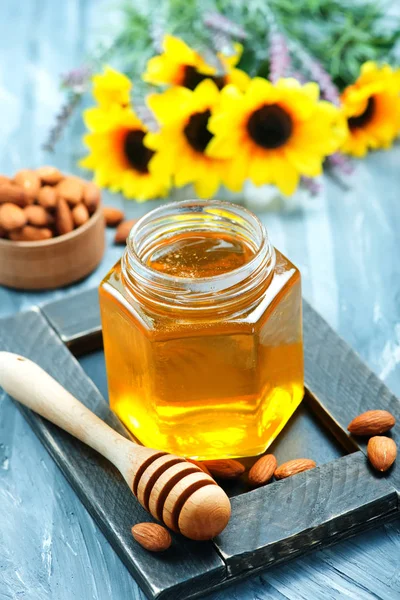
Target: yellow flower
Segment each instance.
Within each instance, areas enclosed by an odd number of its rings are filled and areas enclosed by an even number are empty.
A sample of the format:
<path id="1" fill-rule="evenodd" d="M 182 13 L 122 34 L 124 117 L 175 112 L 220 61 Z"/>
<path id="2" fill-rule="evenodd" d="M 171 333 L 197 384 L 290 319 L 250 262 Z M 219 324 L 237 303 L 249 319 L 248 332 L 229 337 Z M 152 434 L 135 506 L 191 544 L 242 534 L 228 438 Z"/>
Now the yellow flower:
<path id="1" fill-rule="evenodd" d="M 174 175 L 174 183 L 178 188 L 192 182 L 199 197 L 209 198 L 218 190 L 221 179 L 221 175 L 227 161 L 208 157 L 205 153 L 208 143 L 213 137 L 207 127 L 209 119 L 219 100 L 219 92 L 215 83 L 211 79 L 206 79 L 198 85 L 194 91 L 181 87 L 170 88 L 162 94 L 156 94 L 149 97 L 148 101 L 161 127 L 160 132 L 147 134 L 145 141 L 152 149 L 157 151 L 151 165 L 154 172 Z"/>
<path id="2" fill-rule="evenodd" d="M 94 180 L 100 187 L 108 187 L 114 192 L 121 192 L 128 198 L 134 198 L 140 202 L 152 198 L 165 196 L 169 189 L 170 177 L 153 174 L 148 167 L 154 157 L 154 152 L 144 144 L 144 138 L 148 131 L 130 107 L 123 107 L 115 104 L 105 109 L 98 107 L 88 109 L 84 114 L 85 123 L 91 132 L 85 136 L 84 140 L 90 151 L 89 155 L 80 162 L 81 166 L 94 171 Z"/>
<path id="3" fill-rule="evenodd" d="M 250 78 L 244 71 L 234 68 L 239 61 L 242 51 L 241 44 L 235 44 L 235 54 L 229 57 L 218 52 L 218 57 L 226 72 L 225 76 L 218 76 L 216 68 L 208 64 L 196 51 L 192 49 L 182 40 L 170 35 L 165 35 L 163 43 L 163 53 L 149 60 L 146 71 L 143 75 L 143 80 L 149 83 L 157 85 L 179 85 L 194 90 L 199 83 L 207 78 L 211 78 L 220 90 L 226 84 L 231 83 L 244 90 L 247 86 Z"/>
<path id="4" fill-rule="evenodd" d="M 249 177 L 256 185 L 269 183 L 277 185 L 282 192 L 289 195 L 295 191 L 301 175 L 313 177 L 321 173 L 324 158 L 337 150 L 347 134 L 345 123 L 338 109 L 328 102 L 318 101 L 319 91 L 317 84 L 309 83 L 302 86 L 294 79 L 282 79 L 274 85 L 263 78 L 254 78 L 244 94 L 232 86 L 228 86 L 220 92 L 221 100 L 219 106 L 209 121 L 209 130 L 215 135 L 207 148 L 207 155 L 217 158 L 231 158 L 223 174 L 223 181 L 228 188 L 239 192 L 245 179 Z"/>
<path id="5" fill-rule="evenodd" d="M 93 96 L 101 107 L 106 108 L 114 104 L 117 104 L 125 106 L 129 104 L 130 98 L 129 98 L 132 85 L 131 81 L 123 74 L 107 66 L 105 66 L 104 73 L 100 74 L 94 75 L 92 79 L 93 85 Z"/>
<path id="6" fill-rule="evenodd" d="M 341 97 L 343 112 L 347 120 L 349 128 L 349 134 L 341 150 L 356 157 L 363 157 L 369 149 L 389 148 L 400 131 L 400 71 L 394 71 L 387 65 L 380 67 L 370 60 L 361 67 L 361 73 L 356 82 L 345 89 Z"/>

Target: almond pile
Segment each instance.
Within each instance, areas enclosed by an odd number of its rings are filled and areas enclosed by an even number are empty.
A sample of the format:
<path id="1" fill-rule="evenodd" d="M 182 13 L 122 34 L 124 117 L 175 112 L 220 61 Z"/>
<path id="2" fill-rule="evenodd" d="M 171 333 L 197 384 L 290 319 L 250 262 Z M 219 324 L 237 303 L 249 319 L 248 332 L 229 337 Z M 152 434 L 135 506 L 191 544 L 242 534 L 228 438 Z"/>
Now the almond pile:
<path id="1" fill-rule="evenodd" d="M 39 241 L 66 234 L 83 225 L 87 222 L 100 203 L 100 191 L 96 185 L 79 178 L 62 174 L 57 168 L 50 166 L 44 166 L 35 170 L 25 169 L 18 171 L 12 179 L 0 174 L 0 237 L 14 241 Z"/>
<path id="2" fill-rule="evenodd" d="M 369 461 L 375 469 L 381 472 L 386 472 L 393 464 L 397 455 L 397 447 L 395 441 L 391 438 L 381 435 L 392 429 L 396 422 L 395 417 L 389 412 L 385 410 L 369 410 L 355 417 L 348 425 L 348 431 L 354 435 L 358 436 L 369 437 L 367 448 L 367 453 Z"/>

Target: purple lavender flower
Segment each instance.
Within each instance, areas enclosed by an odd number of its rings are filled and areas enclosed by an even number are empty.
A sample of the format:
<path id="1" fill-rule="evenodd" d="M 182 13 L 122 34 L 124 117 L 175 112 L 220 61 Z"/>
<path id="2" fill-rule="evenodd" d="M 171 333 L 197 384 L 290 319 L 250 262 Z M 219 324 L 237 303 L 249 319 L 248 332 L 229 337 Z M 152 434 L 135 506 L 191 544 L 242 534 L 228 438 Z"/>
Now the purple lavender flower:
<path id="1" fill-rule="evenodd" d="M 327 161 L 328 167 L 332 168 L 341 172 L 342 174 L 347 176 L 352 174 L 354 171 L 354 166 L 350 159 L 341 153 L 337 152 L 327 157 Z"/>
<path id="2" fill-rule="evenodd" d="M 302 84 L 304 84 L 308 82 L 309 81 L 304 75 L 304 74 L 299 71 L 291 71 L 290 74 L 290 76 L 294 78 Z"/>
<path id="3" fill-rule="evenodd" d="M 77 107 L 82 97 L 80 93 L 72 93 L 60 110 L 56 117 L 56 123 L 49 132 L 48 138 L 41 148 L 50 153 L 54 153 L 56 144 L 60 138 L 73 113 Z"/>
<path id="4" fill-rule="evenodd" d="M 289 40 L 289 46 L 290 52 L 295 56 L 309 74 L 311 79 L 312 80 L 319 84 L 322 98 L 337 106 L 340 105 L 340 96 L 339 91 L 329 74 L 318 60 L 313 57 L 299 44 L 293 40 Z"/>
<path id="5" fill-rule="evenodd" d="M 212 12 L 204 14 L 203 21 L 206 26 L 210 28 L 220 32 L 232 38 L 245 40 L 248 36 L 246 31 L 241 27 L 224 16 L 217 12 Z"/>
<path id="6" fill-rule="evenodd" d="M 321 182 L 312 178 L 302 176 L 300 182 L 303 187 L 308 190 L 311 195 L 314 196 L 318 195 L 321 190 L 322 186 Z"/>
<path id="7" fill-rule="evenodd" d="M 62 87 L 68 88 L 73 92 L 79 94 L 83 93 L 86 89 L 88 85 L 91 74 L 91 69 L 87 66 L 84 65 L 74 69 L 62 75 L 61 82 Z"/>
<path id="8" fill-rule="evenodd" d="M 321 96 L 333 104 L 338 105 L 340 104 L 340 99 L 339 92 L 337 88 L 333 82 L 330 76 L 326 71 L 320 62 L 314 59 L 311 59 L 310 64 L 310 73 L 313 80 L 314 80 L 319 84 L 321 92 Z"/>
<path id="9" fill-rule="evenodd" d="M 290 67 L 291 63 L 289 52 L 285 37 L 280 32 L 272 32 L 270 36 L 269 56 L 270 64 L 270 69 L 269 78 L 272 83 L 276 83 L 278 80 L 286 75 Z"/>

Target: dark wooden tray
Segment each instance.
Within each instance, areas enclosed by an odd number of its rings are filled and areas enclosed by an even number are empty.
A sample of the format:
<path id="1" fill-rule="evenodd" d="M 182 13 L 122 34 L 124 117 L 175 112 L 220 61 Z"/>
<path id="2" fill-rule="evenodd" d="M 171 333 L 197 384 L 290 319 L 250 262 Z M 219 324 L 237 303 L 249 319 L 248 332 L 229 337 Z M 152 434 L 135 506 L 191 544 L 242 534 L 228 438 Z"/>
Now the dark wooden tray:
<path id="1" fill-rule="evenodd" d="M 271 449 L 281 461 L 301 456 L 313 457 L 320 465 L 315 469 L 249 492 L 243 484 L 232 484 L 225 489 L 232 498 L 232 518 L 226 530 L 212 542 L 196 543 L 175 534 L 172 548 L 163 555 L 151 555 L 136 544 L 131 537 L 130 528 L 135 523 L 151 519 L 135 499 L 117 471 L 101 456 L 24 407 L 19 407 L 117 553 L 149 598 L 180 600 L 197 596 L 239 580 L 267 567 L 353 535 L 399 514 L 400 464 L 395 465 L 385 476 L 372 471 L 365 458 L 365 441 L 349 437 L 345 427 L 354 416 L 370 408 L 390 409 L 400 424 L 400 405 L 398 400 L 308 304 L 304 301 L 304 329 L 306 398 Z M 89 375 L 93 376 L 106 396 L 97 290 L 91 290 L 0 321 L 0 349 L 20 353 L 37 362 L 71 392 L 114 428 L 129 437 L 128 433 L 109 407 Z M 391 435 L 400 443 L 400 425 L 396 425 Z"/>

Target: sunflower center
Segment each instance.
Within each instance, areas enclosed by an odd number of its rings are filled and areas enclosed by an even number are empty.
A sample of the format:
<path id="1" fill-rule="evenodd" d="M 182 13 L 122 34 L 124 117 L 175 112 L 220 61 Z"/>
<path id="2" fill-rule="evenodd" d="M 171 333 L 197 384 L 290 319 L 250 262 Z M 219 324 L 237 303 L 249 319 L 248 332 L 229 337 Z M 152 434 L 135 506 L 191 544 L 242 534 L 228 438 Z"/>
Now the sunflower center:
<path id="1" fill-rule="evenodd" d="M 225 78 L 221 77 L 213 76 L 200 73 L 194 66 L 189 65 L 185 65 L 183 69 L 183 76 L 181 84 L 182 86 L 191 90 L 195 89 L 199 83 L 206 79 L 211 79 L 216 85 L 220 89 L 224 88 L 225 82 Z"/>
<path id="2" fill-rule="evenodd" d="M 292 120 L 289 114 L 277 104 L 265 105 L 252 113 L 247 123 L 247 129 L 250 136 L 257 144 L 267 149 L 274 149 L 283 145 L 289 138 L 292 132 L 293 126 Z"/>
<path id="3" fill-rule="evenodd" d="M 146 134 L 143 130 L 130 130 L 125 136 L 123 149 L 125 156 L 129 163 L 133 168 L 141 173 L 148 173 L 148 164 L 155 152 L 148 148 L 144 145 L 143 140 Z"/>
<path id="4" fill-rule="evenodd" d="M 371 121 L 375 111 L 375 102 L 374 97 L 371 96 L 368 100 L 367 105 L 363 113 L 359 115 L 354 117 L 350 117 L 348 120 L 348 124 L 351 129 L 361 128 Z"/>
<path id="5" fill-rule="evenodd" d="M 207 128 L 208 121 L 211 115 L 210 109 L 205 111 L 192 114 L 187 124 L 183 130 L 187 140 L 194 150 L 203 153 L 213 136 L 213 135 Z"/>

